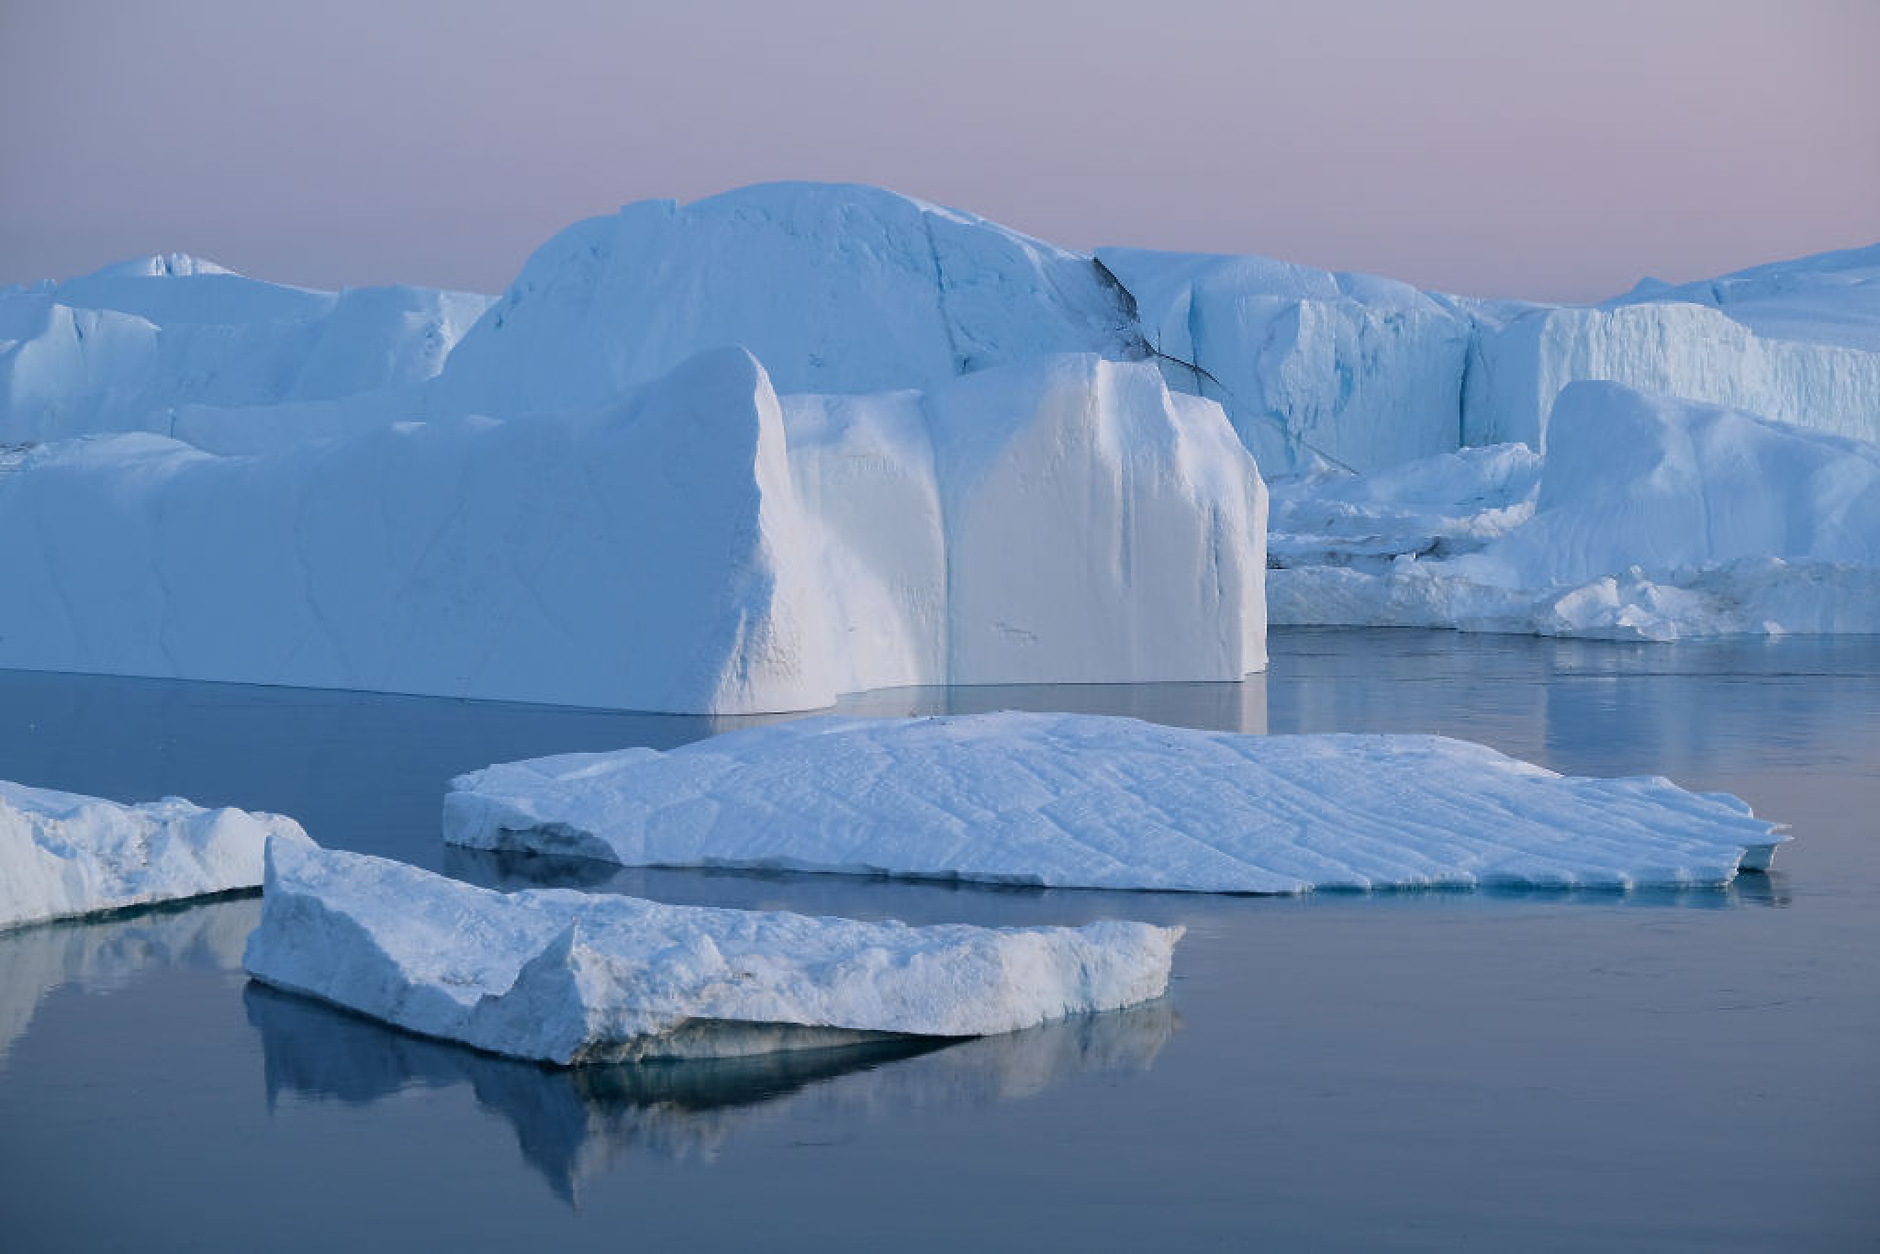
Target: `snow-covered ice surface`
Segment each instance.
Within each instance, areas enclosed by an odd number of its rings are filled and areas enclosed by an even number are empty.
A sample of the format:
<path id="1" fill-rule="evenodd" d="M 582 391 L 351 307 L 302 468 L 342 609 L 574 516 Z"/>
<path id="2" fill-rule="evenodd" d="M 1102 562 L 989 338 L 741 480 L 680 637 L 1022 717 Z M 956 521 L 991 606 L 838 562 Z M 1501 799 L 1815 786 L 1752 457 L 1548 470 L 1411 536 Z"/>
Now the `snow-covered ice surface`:
<path id="1" fill-rule="evenodd" d="M 912 720 L 820 718 L 734 732 L 662 753 L 644 748 L 498 764 L 454 780 L 444 806 L 445 840 L 470 847 L 586 856 L 632 865 L 726 867 L 936 878 L 1051 887 L 1258 893 L 1340 889 L 1494 886 L 1609 887 L 1726 884 L 1743 868 L 1765 868 L 1781 836 L 1734 797 L 1689 793 L 1660 778 L 1567 778 L 1469 742 L 1429 736 L 1255 736 L 1186 730 L 1108 716 L 1010 713 Z"/>
<path id="2" fill-rule="evenodd" d="M 1480 630 L 1653 639 L 1770 633 L 1880 632 L 1880 445 L 1764 420 L 1743 412 L 1640 392 L 1611 382 L 1570 384 L 1555 405 L 1553 431 L 1544 460 L 1518 446 L 1468 451 L 1363 479 L 1302 481 L 1276 488 L 1268 598 L 1273 623 L 1435 626 Z"/>
<path id="3" fill-rule="evenodd" d="M 953 1037 L 1007 1032 L 1076 1014 L 1121 1008 L 1163 996 L 1179 929 L 1110 920 L 1076 928 L 993 929 L 963 925 L 920 927 L 778 913 L 667 905 L 629 897 L 555 890 L 496 893 L 388 860 L 279 842 L 269 846 L 263 915 L 243 961 L 250 974 L 280 988 L 310 994 L 424 1035 L 453 1040 L 493 1053 L 560 1064 L 741 1055 L 854 1042 L 866 1033 Z"/>
<path id="4" fill-rule="evenodd" d="M 131 434 L 39 445 L 0 466 L 0 533 L 31 540 L 0 549 L 0 665 L 703 713 L 739 713 L 827 707 L 841 691 L 906 684 L 1234 679 L 1264 666 L 1264 485 L 1216 404 L 1169 394 L 1153 366 L 1074 355 L 981 372 L 920 394 L 779 400 L 764 369 L 746 351 L 704 352 L 626 399 L 597 409 L 526 419 L 463 418 L 401 425 L 252 456 L 216 456 L 160 435 Z"/>
<path id="5" fill-rule="evenodd" d="M 312 846 L 299 825 L 288 817 L 228 808 L 206 809 L 174 797 L 132 806 L 92 797 L 29 787 L 0 779 L 0 929 L 48 920 L 255 887 L 262 881 L 264 847 L 270 837 L 280 837 L 284 846 Z"/>

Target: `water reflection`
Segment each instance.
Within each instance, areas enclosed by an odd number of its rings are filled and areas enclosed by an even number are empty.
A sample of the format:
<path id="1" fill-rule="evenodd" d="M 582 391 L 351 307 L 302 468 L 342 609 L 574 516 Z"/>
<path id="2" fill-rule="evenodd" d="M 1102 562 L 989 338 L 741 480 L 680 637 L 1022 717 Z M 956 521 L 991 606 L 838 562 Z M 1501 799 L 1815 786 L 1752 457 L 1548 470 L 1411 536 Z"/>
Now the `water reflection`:
<path id="1" fill-rule="evenodd" d="M 915 687 L 872 692 L 841 698 L 837 712 L 867 717 L 899 717 L 971 714 L 1011 710 L 1119 715 L 1167 725 L 1260 734 L 1267 730 L 1267 675 L 1262 672 L 1236 682 L 1105 684 L 1012 684 L 965 687 Z"/>
<path id="2" fill-rule="evenodd" d="M 738 1058 L 559 1070 L 492 1056 L 406 1034 L 319 1003 L 250 982 L 243 993 L 248 1017 L 262 1039 L 269 1109 L 277 1109 L 283 1096 L 368 1105 L 412 1087 L 470 1086 L 479 1105 L 511 1123 L 523 1156 L 562 1200 L 574 1205 L 582 1185 L 633 1153 L 680 1159 L 715 1155 L 739 1130 L 789 1111 L 847 1120 L 889 1118 L 912 1109 L 992 1103 L 1030 1096 L 1072 1076 L 1146 1070 L 1180 1022 L 1167 1001 L 964 1042 L 893 1038 L 853 1045 Z"/>
<path id="3" fill-rule="evenodd" d="M 212 970 L 239 970 L 247 936 L 259 920 L 259 896 L 201 902 L 171 903 L 108 918 L 43 924 L 0 933 L 0 1058 L 27 1032 L 40 1002 L 55 989 L 71 983 L 94 991 L 118 987 L 146 968 L 179 967 Z"/>

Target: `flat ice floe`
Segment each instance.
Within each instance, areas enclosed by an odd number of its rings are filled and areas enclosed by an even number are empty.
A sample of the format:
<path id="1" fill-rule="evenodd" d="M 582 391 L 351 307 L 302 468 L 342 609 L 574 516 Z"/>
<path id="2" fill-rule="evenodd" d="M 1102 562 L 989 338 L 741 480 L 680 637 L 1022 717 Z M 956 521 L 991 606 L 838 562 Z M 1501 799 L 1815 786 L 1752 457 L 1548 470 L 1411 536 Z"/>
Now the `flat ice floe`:
<path id="1" fill-rule="evenodd" d="M 290 844 L 312 844 L 298 824 L 288 817 L 228 808 L 204 809 L 178 797 L 131 805 L 0 781 L 0 929 L 47 920 L 259 886 L 262 880 L 264 848 L 270 835 Z"/>
<path id="2" fill-rule="evenodd" d="M 733 867 L 939 878 L 1052 887 L 1261 893 L 1452 886 L 1636 887 L 1726 884 L 1742 869 L 1764 869 L 1782 836 L 1731 795 L 1690 793 L 1661 778 L 1568 778 L 1477 744 L 1434 736 L 1319 735 L 1257 736 L 1178 729 L 1109 716 L 1007 713 L 966 717 L 887 720 L 819 718 L 735 732 L 671 750 L 567 755 L 493 766 L 454 780 L 444 806 L 445 840 L 470 847 L 590 856 L 629 865 Z"/>
<path id="3" fill-rule="evenodd" d="M 667 905 L 623 896 L 548 889 L 499 894 L 384 859 L 275 842 L 271 844 L 262 918 L 244 958 L 248 972 L 272 986 L 313 995 L 424 1035 L 454 1040 L 489 1052 L 562 1064 L 661 1058 L 733 1056 L 852 1042 L 871 1033 L 955 1037 L 1007 1032 L 1079 1013 L 1122 1008 L 1162 996 L 1180 929 L 1111 920 L 1077 928 L 918 927 L 781 913 Z"/>

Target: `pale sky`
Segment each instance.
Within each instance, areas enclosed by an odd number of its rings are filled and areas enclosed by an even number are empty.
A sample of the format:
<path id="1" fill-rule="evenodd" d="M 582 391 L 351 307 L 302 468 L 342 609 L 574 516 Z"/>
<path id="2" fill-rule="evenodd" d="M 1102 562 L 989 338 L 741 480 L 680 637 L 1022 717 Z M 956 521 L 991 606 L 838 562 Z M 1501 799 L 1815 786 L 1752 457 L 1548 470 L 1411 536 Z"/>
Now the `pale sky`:
<path id="1" fill-rule="evenodd" d="M 0 0 L 0 283 L 73 275 L 137 254 L 184 250 L 260 277 L 324 287 L 395 281 L 500 291 L 535 247 L 566 223 L 651 196 L 688 200 L 751 182 L 788 178 L 871 182 L 978 213 L 1074 249 L 1104 244 L 1262 254 L 1473 294 L 1585 300 L 1624 291 L 1642 274 L 1683 281 L 1782 257 L 1880 242 L 1880 3 L 1873 0 L 1401 0 L 1264 3 L 1079 0 L 875 0 L 523 0 L 266 2 L 262 0 Z"/>

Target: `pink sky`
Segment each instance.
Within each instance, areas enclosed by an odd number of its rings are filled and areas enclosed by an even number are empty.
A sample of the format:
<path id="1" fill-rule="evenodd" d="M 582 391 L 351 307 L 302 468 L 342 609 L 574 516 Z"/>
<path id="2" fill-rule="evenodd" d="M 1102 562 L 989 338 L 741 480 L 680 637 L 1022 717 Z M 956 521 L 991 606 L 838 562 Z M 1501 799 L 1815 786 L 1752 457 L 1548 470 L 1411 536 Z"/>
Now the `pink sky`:
<path id="1" fill-rule="evenodd" d="M 1625 290 L 1644 272 L 1682 281 L 1781 257 L 1880 242 L 1880 2 L 1416 0 L 1302 4 L 977 0 L 914 5 L 833 0 L 473 3 L 337 0 L 287 6 L 234 0 L 0 2 L 0 283 L 76 274 L 142 252 L 190 251 L 258 276 L 324 287 L 398 281 L 499 291 L 535 246 L 564 224 L 648 196 L 693 197 L 777 177 L 866 181 L 972 210 L 1074 249 L 1106 244 L 1263 254 L 1475 294 L 1591 299 Z"/>

